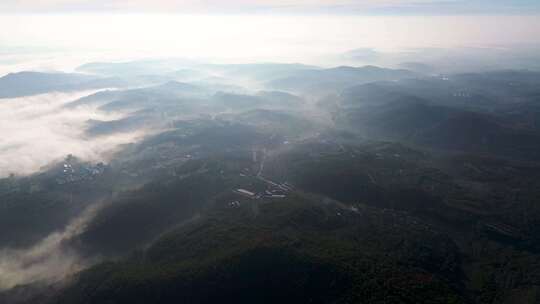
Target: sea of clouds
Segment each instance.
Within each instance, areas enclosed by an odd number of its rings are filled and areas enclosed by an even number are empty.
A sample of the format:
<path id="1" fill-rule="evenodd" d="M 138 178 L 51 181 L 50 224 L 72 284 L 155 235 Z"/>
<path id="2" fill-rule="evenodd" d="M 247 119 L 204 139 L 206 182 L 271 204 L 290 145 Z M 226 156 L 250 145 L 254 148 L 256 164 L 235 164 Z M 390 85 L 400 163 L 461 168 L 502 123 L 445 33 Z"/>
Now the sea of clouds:
<path id="1" fill-rule="evenodd" d="M 106 154 L 115 149 L 118 145 L 135 141 L 142 134 L 134 133 L 96 137 L 89 137 L 85 135 L 85 130 L 88 120 L 101 120 L 105 121 L 121 118 L 123 114 L 105 113 L 96 108 L 88 107 L 67 108 L 66 104 L 82 97 L 95 93 L 97 91 L 86 91 L 71 93 L 50 93 L 32 96 L 7 99 L 0 99 L 0 178 L 13 174 L 19 176 L 33 173 L 53 161 L 61 159 L 70 154 L 89 161 L 106 161 Z"/>

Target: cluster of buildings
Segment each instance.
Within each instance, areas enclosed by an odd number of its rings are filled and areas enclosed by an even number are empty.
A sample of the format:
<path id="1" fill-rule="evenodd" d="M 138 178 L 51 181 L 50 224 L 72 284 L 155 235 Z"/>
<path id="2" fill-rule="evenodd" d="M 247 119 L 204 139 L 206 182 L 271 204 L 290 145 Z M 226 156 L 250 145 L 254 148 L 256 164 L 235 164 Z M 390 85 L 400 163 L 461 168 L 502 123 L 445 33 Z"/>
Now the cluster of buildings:
<path id="1" fill-rule="evenodd" d="M 261 177 L 260 179 L 264 180 L 268 186 L 266 190 L 262 192 L 255 192 L 247 189 L 239 188 L 232 191 L 235 193 L 241 195 L 247 198 L 253 199 L 272 198 L 277 199 L 282 198 L 286 198 L 288 193 L 293 190 L 293 186 L 287 182 L 283 183 L 276 183 L 268 180 Z"/>
<path id="2" fill-rule="evenodd" d="M 241 205 L 239 201 L 234 201 L 230 203 L 229 202 L 229 207 L 234 208 L 239 208 Z"/>
<path id="3" fill-rule="evenodd" d="M 92 179 L 101 174 L 105 171 L 106 167 L 103 163 L 99 163 L 95 165 L 85 164 L 73 164 L 70 162 L 66 162 L 61 165 L 62 170 L 56 179 L 56 183 L 61 185 L 75 182 L 83 180 L 87 180 Z"/>
<path id="4" fill-rule="evenodd" d="M 461 92 L 455 92 L 451 95 L 454 97 L 470 98 L 472 96 L 471 93 L 465 92 L 459 91 Z"/>

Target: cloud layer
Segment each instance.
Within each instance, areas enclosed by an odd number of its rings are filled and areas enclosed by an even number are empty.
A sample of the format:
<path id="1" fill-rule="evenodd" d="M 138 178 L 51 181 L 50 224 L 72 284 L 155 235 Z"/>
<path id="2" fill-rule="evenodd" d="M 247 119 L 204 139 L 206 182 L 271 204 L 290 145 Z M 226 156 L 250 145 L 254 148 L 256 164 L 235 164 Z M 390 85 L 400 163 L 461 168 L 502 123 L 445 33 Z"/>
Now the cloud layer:
<path id="1" fill-rule="evenodd" d="M 74 93 L 52 93 L 20 98 L 6 99 L 0 99 L 0 177 L 13 173 L 17 175 L 22 175 L 34 172 L 50 162 L 72 154 L 87 160 L 103 160 L 106 152 L 114 148 L 119 144 L 133 141 L 139 134 L 130 134 L 98 138 L 85 138 L 84 133 L 87 120 L 92 119 L 106 120 L 119 118 L 119 115 L 105 114 L 91 108 L 67 109 L 63 107 L 66 103 L 95 92 L 95 91 Z"/>

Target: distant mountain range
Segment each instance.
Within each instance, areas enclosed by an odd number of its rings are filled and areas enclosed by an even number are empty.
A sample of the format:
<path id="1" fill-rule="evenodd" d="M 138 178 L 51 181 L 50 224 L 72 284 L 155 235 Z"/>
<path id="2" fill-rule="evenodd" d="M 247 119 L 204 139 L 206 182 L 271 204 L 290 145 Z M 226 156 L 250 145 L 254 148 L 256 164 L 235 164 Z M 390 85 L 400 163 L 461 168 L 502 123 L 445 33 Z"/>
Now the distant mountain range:
<path id="1" fill-rule="evenodd" d="M 26 96 L 52 92 L 70 92 L 84 90 L 107 88 L 122 87 L 127 84 L 118 78 L 102 78 L 81 74 L 59 73 L 23 72 L 19 72 L 6 75 L 0 78 L 0 98 L 9 98 Z"/>
<path id="2" fill-rule="evenodd" d="M 400 70 L 386 69 L 372 66 L 358 67 L 351 67 L 343 66 L 337 68 L 314 70 L 309 70 L 296 72 L 286 77 L 275 79 L 268 83 L 269 86 L 277 89 L 289 91 L 316 94 L 334 92 L 338 92 L 350 86 L 379 81 L 393 81 L 403 79 L 416 77 L 418 75 L 408 70 Z"/>

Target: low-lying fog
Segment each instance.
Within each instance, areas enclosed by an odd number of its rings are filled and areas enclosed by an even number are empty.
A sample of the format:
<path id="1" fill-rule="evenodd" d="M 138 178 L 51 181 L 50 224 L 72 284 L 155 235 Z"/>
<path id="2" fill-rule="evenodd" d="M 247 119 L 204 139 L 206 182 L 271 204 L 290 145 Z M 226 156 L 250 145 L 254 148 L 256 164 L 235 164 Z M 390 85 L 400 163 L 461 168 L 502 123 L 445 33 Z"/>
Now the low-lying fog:
<path id="1" fill-rule="evenodd" d="M 85 230 L 86 226 L 94 217 L 96 213 L 103 205 L 98 203 L 89 207 L 78 217 L 72 220 L 71 222 L 64 230 L 52 233 L 41 241 L 29 248 L 19 249 L 5 249 L 0 250 L 0 290 L 8 289 L 17 285 L 46 280 L 58 279 L 83 268 L 87 262 L 76 253 L 64 244 Z"/>
<path id="2" fill-rule="evenodd" d="M 0 99 L 0 177 L 4 177 L 10 174 L 23 175 L 35 172 L 52 161 L 64 158 L 67 154 L 72 154 L 87 160 L 97 161 L 106 158 L 105 154 L 121 144 L 130 142 L 142 134 L 133 133 L 111 136 L 102 136 L 95 138 L 89 138 L 84 135 L 86 123 L 89 119 L 104 120 L 118 119 L 121 115 L 111 114 L 106 114 L 90 107 L 78 108 L 65 108 L 64 105 L 79 98 L 90 95 L 97 91 L 85 91 L 72 93 L 50 93 L 33 96 L 7 99 Z"/>

